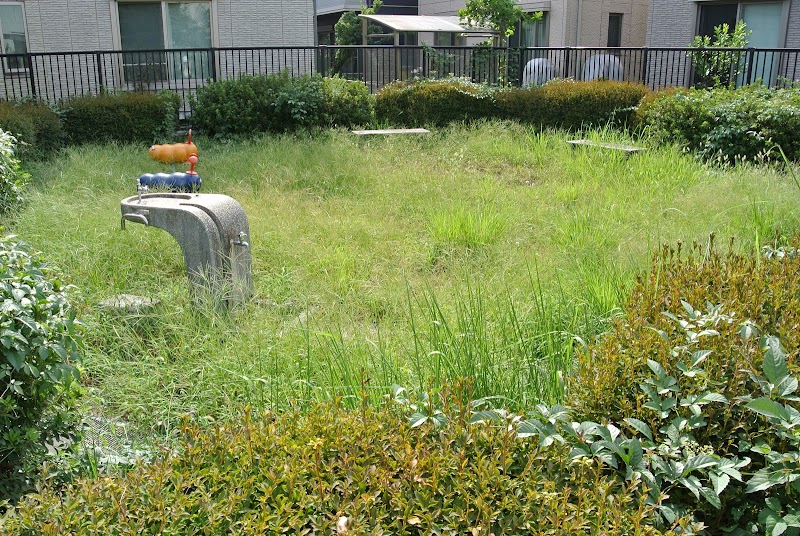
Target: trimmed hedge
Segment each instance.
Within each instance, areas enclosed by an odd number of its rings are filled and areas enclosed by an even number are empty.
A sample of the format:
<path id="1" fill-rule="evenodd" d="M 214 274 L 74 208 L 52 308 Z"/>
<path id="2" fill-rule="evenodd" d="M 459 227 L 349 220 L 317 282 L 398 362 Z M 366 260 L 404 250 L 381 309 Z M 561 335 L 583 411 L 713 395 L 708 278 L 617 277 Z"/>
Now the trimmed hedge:
<path id="1" fill-rule="evenodd" d="M 425 79 L 421 80 L 391 83 L 384 87 L 376 97 L 376 119 L 380 122 L 386 122 L 392 125 L 411 127 L 430 126 L 444 126 L 455 121 L 470 121 L 490 117 L 495 114 L 495 107 L 492 95 L 496 90 L 489 86 L 473 83 L 463 79 L 454 78 L 442 80 Z"/>
<path id="2" fill-rule="evenodd" d="M 275 75 L 245 76 L 232 80 L 219 81 L 198 89 L 197 94 L 193 99 L 193 125 L 210 136 L 239 136 L 265 132 L 281 132 L 333 126 L 349 127 L 371 123 L 373 113 L 373 98 L 364 84 L 337 78 L 325 79 L 318 75 L 293 77 L 285 71 Z"/>
<path id="3" fill-rule="evenodd" d="M 610 122 L 626 124 L 643 97 L 650 93 L 644 85 L 610 81 L 575 82 L 571 81 L 557 81 L 538 87 L 497 89 L 456 78 L 440 80 L 423 80 L 388 84 L 376 97 L 376 116 L 379 121 L 411 127 L 430 125 L 442 126 L 454 121 L 467 121 L 500 117 L 536 125 L 542 128 L 560 128 L 576 130 L 586 127 L 604 125 Z"/>
<path id="4" fill-rule="evenodd" d="M 664 141 L 677 143 L 705 158 L 733 162 L 744 160 L 781 158 L 775 147 L 779 145 L 791 160 L 800 160 L 800 137 L 796 136 L 800 129 L 800 88 L 770 89 L 758 84 L 735 89 L 693 90 L 672 90 L 660 93 L 643 101 L 637 113 L 637 122 L 656 137 Z"/>
<path id="5" fill-rule="evenodd" d="M 90 143 L 116 142 L 133 143 L 142 142 L 146 143 L 161 142 L 173 136 L 178 125 L 178 113 L 180 105 L 180 96 L 172 92 L 165 91 L 157 93 L 125 92 L 83 97 L 70 100 L 64 113 L 64 126 L 70 142 L 75 144 Z"/>
<path id="6" fill-rule="evenodd" d="M 12 134 L 17 140 L 16 154 L 22 158 L 46 158 L 52 155 L 65 145 L 66 137 L 60 117 L 54 110 L 44 103 L 32 102 L 15 103 L 9 102 L 0 102 L 0 128 Z"/>
<path id="7" fill-rule="evenodd" d="M 498 114 L 502 117 L 536 125 L 542 128 L 558 128 L 573 130 L 612 123 L 620 125 L 627 125 L 641 100 L 651 92 L 645 86 L 628 82 L 600 81 L 580 82 L 565 80 L 525 89 L 514 88 L 496 94 Z"/>
<path id="8" fill-rule="evenodd" d="M 413 428 L 392 409 L 348 411 L 331 404 L 300 412 L 290 412 L 253 419 L 246 415 L 233 426 L 204 430 L 187 423 L 181 428 L 181 442 L 152 464 L 140 465 L 125 476 L 106 476 L 76 483 L 60 494 L 50 488 L 25 499 L 0 522 L 0 531 L 9 536 L 32 534 L 275 534 L 434 534 L 449 535 L 478 534 L 597 534 L 636 535 L 661 534 L 643 521 L 651 509 L 626 492 L 626 484 L 604 476 L 600 465 L 570 463 L 565 449 L 537 447 L 534 441 L 515 440 L 504 425 L 469 425 L 463 422 L 442 428 L 427 426 Z"/>

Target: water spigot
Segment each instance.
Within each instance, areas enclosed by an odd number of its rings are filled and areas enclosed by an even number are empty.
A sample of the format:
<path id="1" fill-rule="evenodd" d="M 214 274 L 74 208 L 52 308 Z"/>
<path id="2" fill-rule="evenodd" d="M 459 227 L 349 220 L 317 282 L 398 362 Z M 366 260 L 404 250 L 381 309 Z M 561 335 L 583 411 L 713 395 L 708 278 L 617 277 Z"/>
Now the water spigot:
<path id="1" fill-rule="evenodd" d="M 141 184 L 141 183 L 137 178 L 137 186 L 138 202 L 140 202 L 141 204 L 142 198 L 142 194 L 146 194 L 149 190 L 148 186 Z"/>
<path id="2" fill-rule="evenodd" d="M 242 231 L 240 231 L 238 235 L 239 240 L 231 240 L 231 245 L 235 245 L 245 247 L 249 247 L 249 242 L 248 242 L 244 240 L 247 236 L 247 234 Z"/>

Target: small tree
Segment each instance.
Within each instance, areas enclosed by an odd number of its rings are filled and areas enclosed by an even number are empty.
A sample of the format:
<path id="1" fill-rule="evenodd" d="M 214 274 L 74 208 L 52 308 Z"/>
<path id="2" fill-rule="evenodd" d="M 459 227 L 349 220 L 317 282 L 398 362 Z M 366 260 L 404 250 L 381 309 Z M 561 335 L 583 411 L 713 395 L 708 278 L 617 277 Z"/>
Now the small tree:
<path id="1" fill-rule="evenodd" d="M 517 0 L 467 0 L 464 8 L 458 11 L 461 22 L 469 26 L 489 28 L 499 33 L 499 46 L 505 48 L 509 39 L 515 32 L 516 25 L 522 21 L 532 21 L 539 20 L 542 16 L 542 12 L 530 13 L 525 13 Z M 509 82 L 508 69 L 508 59 L 507 54 L 500 53 L 498 64 L 499 70 L 499 81 L 501 85 L 505 85 Z"/>
<path id="2" fill-rule="evenodd" d="M 517 23 L 523 20 L 532 21 L 542 18 L 542 12 L 530 13 L 525 13 L 517 0 L 467 0 L 464 8 L 459 11 L 459 16 L 462 22 L 470 26 L 490 28 L 500 33 L 500 46 L 506 46 L 508 38 L 514 34 Z"/>
<path id="3" fill-rule="evenodd" d="M 358 12 L 354 11 L 344 12 L 334 26 L 335 40 L 336 45 L 360 45 L 362 42 L 362 23 Z M 334 67 L 334 71 L 339 72 L 355 58 L 355 54 L 353 50 L 339 49 L 335 52 Z M 374 0 L 373 5 L 368 8 L 363 2 L 361 5 L 361 14 L 376 14 L 382 6 L 384 0 Z"/>
<path id="4" fill-rule="evenodd" d="M 699 85 L 706 87 L 712 87 L 735 86 L 737 78 L 744 69 L 745 64 L 740 52 L 729 50 L 714 50 L 718 49 L 726 49 L 745 48 L 748 44 L 748 38 L 751 32 L 747 30 L 745 22 L 740 20 L 731 32 L 730 25 L 724 23 L 714 28 L 714 36 L 696 36 L 691 46 L 698 49 L 690 53 L 695 68 L 700 78 Z"/>

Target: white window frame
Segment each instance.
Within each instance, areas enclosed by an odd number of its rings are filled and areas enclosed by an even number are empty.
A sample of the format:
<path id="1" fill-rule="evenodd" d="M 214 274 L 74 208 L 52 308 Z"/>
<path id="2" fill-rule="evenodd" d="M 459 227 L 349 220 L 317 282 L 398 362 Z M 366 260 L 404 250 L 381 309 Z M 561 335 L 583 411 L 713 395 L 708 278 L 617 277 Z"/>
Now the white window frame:
<path id="1" fill-rule="evenodd" d="M 20 1 L 11 1 L 9 2 L 0 2 L 3 5 L 15 5 L 20 6 L 22 12 L 23 24 L 25 36 L 26 50 L 26 54 L 31 52 L 30 45 L 25 6 L 25 3 Z M 18 68 L 13 68 L 8 65 L 7 58 L 4 57 L 2 64 L 3 70 L 5 75 L 28 73 L 28 68 L 27 63 L 24 67 Z M 2 40 L 3 33 L 2 24 L 2 20 L 0 20 L 0 40 Z M 3 53 L 5 53 L 4 47 L 0 47 Z"/>

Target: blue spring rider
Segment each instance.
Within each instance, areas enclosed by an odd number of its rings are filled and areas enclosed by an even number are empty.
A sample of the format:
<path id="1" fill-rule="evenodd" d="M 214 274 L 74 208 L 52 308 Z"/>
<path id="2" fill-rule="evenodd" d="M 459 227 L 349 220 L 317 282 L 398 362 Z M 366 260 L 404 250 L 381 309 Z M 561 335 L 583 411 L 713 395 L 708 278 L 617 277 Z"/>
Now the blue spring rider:
<path id="1" fill-rule="evenodd" d="M 198 161 L 198 156 L 195 154 L 191 154 L 188 159 L 190 166 L 190 170 L 186 172 L 164 173 L 149 174 L 149 173 L 142 174 L 138 179 L 139 187 L 168 188 L 173 192 L 184 192 L 191 193 L 199 191 L 203 182 L 194 170 L 195 165 Z"/>

